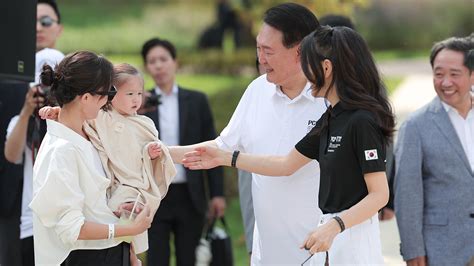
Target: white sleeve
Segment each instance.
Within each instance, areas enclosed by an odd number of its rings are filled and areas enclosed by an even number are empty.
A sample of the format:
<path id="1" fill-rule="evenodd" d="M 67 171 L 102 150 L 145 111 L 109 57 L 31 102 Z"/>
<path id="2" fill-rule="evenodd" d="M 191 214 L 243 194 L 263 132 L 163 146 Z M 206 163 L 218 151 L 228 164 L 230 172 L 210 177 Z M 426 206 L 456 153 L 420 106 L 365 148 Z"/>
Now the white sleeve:
<path id="1" fill-rule="evenodd" d="M 17 124 L 19 119 L 19 115 L 15 115 L 10 121 L 7 128 L 6 139 L 8 139 L 10 137 L 13 130 Z M 23 155 L 19 160 L 14 163 L 16 164 L 21 164 L 23 161 Z"/>
<path id="2" fill-rule="evenodd" d="M 84 204 L 84 194 L 81 189 L 79 179 L 79 167 L 74 163 L 76 160 L 74 151 L 55 150 L 50 156 L 50 160 L 41 161 L 34 169 L 34 173 L 33 177 L 34 183 L 34 189 L 33 198 L 29 206 L 39 219 L 43 226 L 54 230 L 63 243 L 71 244 L 77 241 L 80 231 L 85 219 L 82 211 Z"/>
<path id="3" fill-rule="evenodd" d="M 248 118 L 248 112 L 252 97 L 253 93 L 252 92 L 251 85 L 249 85 L 242 97 L 228 124 L 227 125 L 216 139 L 215 141 L 219 148 L 226 150 L 236 150 L 236 149 L 244 151 L 244 147 L 242 145 L 242 137 L 245 133 L 245 129 L 247 128 L 246 123 L 249 119 Z"/>

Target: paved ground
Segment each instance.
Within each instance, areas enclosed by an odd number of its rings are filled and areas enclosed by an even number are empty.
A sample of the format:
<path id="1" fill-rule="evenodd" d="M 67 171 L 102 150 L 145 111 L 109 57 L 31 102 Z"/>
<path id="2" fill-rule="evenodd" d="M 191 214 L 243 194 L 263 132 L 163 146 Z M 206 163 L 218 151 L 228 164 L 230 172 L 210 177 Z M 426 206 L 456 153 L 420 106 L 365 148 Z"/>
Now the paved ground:
<path id="1" fill-rule="evenodd" d="M 395 92 L 390 98 L 397 118 L 397 129 L 410 113 L 424 105 L 433 99 L 436 95 L 432 84 L 431 69 L 428 59 L 416 59 L 414 60 L 399 60 L 387 62 L 381 62 L 379 66 L 381 73 L 385 76 L 391 76 L 404 77 L 404 79 Z M 380 226 L 381 230 L 382 245 L 382 249 L 386 265 L 404 265 L 404 261 L 400 255 L 399 248 L 400 242 L 396 220 L 392 219 L 391 221 L 385 222 L 381 222 Z"/>

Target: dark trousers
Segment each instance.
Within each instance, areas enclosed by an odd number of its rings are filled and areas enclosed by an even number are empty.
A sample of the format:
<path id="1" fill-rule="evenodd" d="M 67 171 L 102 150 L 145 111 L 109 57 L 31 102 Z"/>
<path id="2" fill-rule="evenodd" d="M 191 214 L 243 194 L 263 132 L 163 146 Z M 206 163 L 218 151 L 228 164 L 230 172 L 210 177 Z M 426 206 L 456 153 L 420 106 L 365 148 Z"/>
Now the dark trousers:
<path id="1" fill-rule="evenodd" d="M 114 247 L 105 249 L 95 250 L 75 250 L 71 252 L 61 266 L 130 266 L 130 244 L 124 242 Z"/>
<path id="2" fill-rule="evenodd" d="M 34 258 L 34 240 L 33 236 L 29 237 L 28 237 L 21 240 L 21 250 L 22 262 L 22 266 L 33 266 L 35 265 Z"/>
<path id="3" fill-rule="evenodd" d="M 20 209 L 22 208 L 18 208 L 16 212 L 13 216 L 4 218 L 0 218 L 0 265 L 16 266 L 21 265 L 21 256 L 20 225 Z"/>
<path id="4" fill-rule="evenodd" d="M 151 227 L 148 231 L 149 247 L 147 258 L 148 265 L 153 266 L 168 266 L 170 263 L 170 237 L 173 233 L 175 246 L 176 262 L 177 266 L 195 266 L 195 250 L 199 242 L 204 224 L 205 216 L 197 211 L 191 200 L 188 189 L 187 184 L 172 184 L 166 196 L 161 203 L 159 208 L 155 216 Z"/>

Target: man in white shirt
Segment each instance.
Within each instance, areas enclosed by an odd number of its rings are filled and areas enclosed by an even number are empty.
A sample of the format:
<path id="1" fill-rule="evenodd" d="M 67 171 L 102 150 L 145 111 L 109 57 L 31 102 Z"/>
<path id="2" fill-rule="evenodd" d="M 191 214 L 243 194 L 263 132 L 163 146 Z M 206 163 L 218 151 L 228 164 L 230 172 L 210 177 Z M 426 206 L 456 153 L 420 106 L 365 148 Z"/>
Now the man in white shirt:
<path id="1" fill-rule="evenodd" d="M 474 251 L 474 118 L 473 100 L 469 90 L 474 83 L 473 61 L 474 57 L 474 42 L 472 38 L 451 38 L 438 43 L 433 46 L 430 59 L 433 71 L 433 82 L 437 96 L 428 104 L 410 116 L 401 127 L 395 151 L 396 158 L 395 185 L 395 209 L 401 240 L 401 252 L 408 265 L 466 265 L 473 259 Z"/>
<path id="2" fill-rule="evenodd" d="M 298 49 L 302 39 L 319 26 L 318 20 L 310 10 L 298 4 L 288 3 L 275 6 L 265 12 L 263 25 L 257 37 L 257 48 L 259 60 L 267 73 L 254 80 L 248 87 L 227 126 L 217 139 L 205 143 L 209 145 L 215 145 L 228 150 L 240 150 L 248 153 L 269 154 L 287 154 L 301 138 L 309 132 L 326 109 L 325 100 L 314 98 L 310 93 L 310 84 L 306 79 L 301 69 Z M 251 261 L 251 265 L 300 265 L 310 254 L 300 247 L 308 233 L 316 227 L 320 214 L 318 206 L 319 175 L 313 170 L 319 168 L 314 160 L 291 176 L 285 177 L 270 177 L 253 174 L 252 181 L 252 193 L 255 216 L 255 227 Z M 177 161 L 184 151 L 189 150 L 189 146 L 182 149 L 175 147 L 171 148 Z"/>
<path id="3" fill-rule="evenodd" d="M 32 214 L 31 210 L 28 206 L 31 201 L 32 193 L 32 183 L 33 159 L 39 147 L 42 138 L 46 131 L 46 121 L 40 121 L 39 117 L 35 117 L 38 107 L 42 106 L 45 100 L 45 92 L 40 90 L 39 86 L 34 85 L 30 88 L 25 97 L 25 102 L 20 113 L 12 118 L 8 126 L 5 147 L 5 158 L 12 163 L 23 164 L 23 184 L 21 204 L 21 212 L 20 225 L 16 224 L 20 229 L 21 249 L 22 253 L 21 258 L 21 265 L 34 265 L 33 236 L 33 227 Z M 63 27 L 60 23 L 60 14 L 55 0 L 39 0 L 37 4 L 36 35 L 36 49 L 35 84 L 40 84 L 39 76 L 42 70 L 42 65 L 47 64 L 53 66 L 60 62 L 64 56 L 60 51 L 54 49 L 57 39 L 62 33 Z M 0 265 L 2 255 L 0 250 Z"/>

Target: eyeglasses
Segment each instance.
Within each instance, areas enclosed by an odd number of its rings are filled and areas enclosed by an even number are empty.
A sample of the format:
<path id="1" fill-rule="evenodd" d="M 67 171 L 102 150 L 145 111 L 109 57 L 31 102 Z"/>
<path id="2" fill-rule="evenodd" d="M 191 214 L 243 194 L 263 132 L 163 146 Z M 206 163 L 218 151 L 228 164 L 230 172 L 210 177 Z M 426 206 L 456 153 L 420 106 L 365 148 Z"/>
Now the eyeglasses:
<path id="1" fill-rule="evenodd" d="M 38 22 L 43 26 L 41 27 L 45 27 L 47 28 L 51 26 L 52 26 L 53 23 L 57 23 L 58 21 L 54 19 L 49 16 L 44 16 L 40 17 L 37 21 L 38 24 Z"/>

